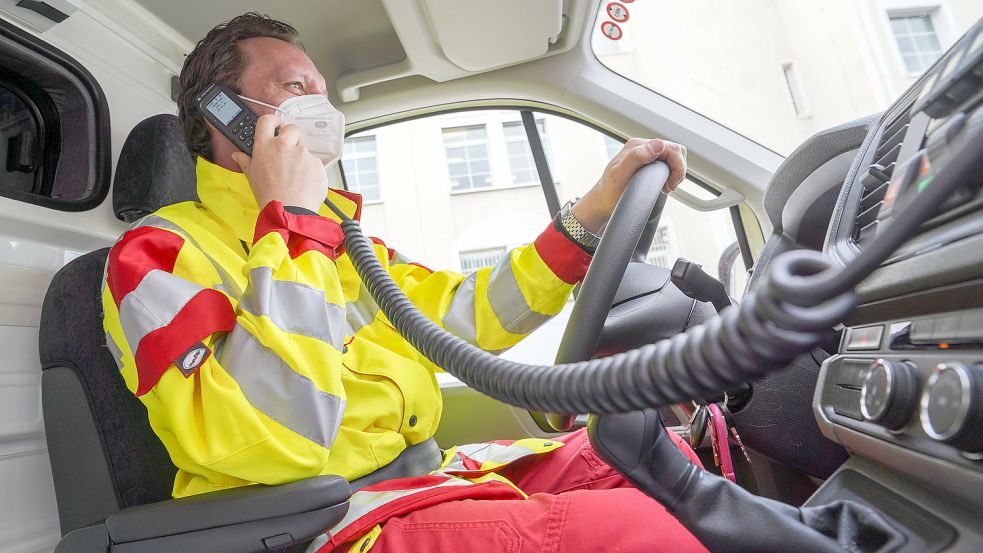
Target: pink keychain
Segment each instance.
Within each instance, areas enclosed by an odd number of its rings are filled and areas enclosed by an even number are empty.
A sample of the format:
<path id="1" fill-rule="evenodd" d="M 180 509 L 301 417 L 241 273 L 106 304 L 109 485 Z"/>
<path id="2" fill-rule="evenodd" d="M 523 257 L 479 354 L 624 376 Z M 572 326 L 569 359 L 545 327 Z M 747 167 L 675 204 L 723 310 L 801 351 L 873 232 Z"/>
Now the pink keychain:
<path id="1" fill-rule="evenodd" d="M 736 483 L 736 477 L 730 450 L 728 436 L 728 427 L 723 412 L 719 406 L 714 403 L 710 403 L 708 407 L 710 414 L 710 424 L 711 436 L 713 439 L 715 452 L 719 457 L 719 465 L 723 476 L 729 480 Z"/>

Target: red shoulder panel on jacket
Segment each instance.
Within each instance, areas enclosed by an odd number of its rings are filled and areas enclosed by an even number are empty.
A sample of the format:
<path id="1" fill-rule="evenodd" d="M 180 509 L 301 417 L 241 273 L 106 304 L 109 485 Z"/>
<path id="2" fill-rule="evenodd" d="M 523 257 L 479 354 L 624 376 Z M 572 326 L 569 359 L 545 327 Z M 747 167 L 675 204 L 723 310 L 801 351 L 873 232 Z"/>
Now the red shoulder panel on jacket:
<path id="1" fill-rule="evenodd" d="M 129 230 L 112 248 L 108 257 L 107 283 L 117 307 L 125 296 L 135 289 L 149 272 L 156 269 L 171 273 L 185 240 L 173 232 L 149 226 Z"/>

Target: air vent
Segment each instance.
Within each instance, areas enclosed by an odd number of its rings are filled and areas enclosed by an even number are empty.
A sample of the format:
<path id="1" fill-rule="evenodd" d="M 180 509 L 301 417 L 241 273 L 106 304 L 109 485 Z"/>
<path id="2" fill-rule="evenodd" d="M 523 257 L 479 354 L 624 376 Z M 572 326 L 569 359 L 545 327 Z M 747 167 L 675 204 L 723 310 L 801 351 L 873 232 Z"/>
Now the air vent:
<path id="1" fill-rule="evenodd" d="M 897 163 L 904 139 L 911 121 L 910 105 L 885 126 L 872 163 L 861 179 L 863 189 L 853 232 L 853 241 L 861 247 L 875 235 L 878 223 L 877 216 Z"/>

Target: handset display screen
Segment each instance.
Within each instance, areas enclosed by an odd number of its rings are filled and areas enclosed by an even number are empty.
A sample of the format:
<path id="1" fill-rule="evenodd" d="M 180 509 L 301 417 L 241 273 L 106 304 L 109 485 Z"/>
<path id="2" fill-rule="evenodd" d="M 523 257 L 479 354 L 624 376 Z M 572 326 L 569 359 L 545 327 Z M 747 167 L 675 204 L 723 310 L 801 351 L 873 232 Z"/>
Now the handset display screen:
<path id="1" fill-rule="evenodd" d="M 219 92 L 205 107 L 220 120 L 223 124 L 227 125 L 243 110 L 234 102 L 223 92 Z"/>

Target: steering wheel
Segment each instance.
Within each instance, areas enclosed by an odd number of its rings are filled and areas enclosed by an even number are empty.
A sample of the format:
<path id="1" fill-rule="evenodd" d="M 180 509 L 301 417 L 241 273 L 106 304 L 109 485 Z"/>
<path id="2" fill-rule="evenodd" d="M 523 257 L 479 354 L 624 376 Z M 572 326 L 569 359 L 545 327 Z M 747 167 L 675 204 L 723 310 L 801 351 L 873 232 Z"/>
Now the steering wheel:
<path id="1" fill-rule="evenodd" d="M 648 229 L 656 229 L 667 198 L 662 189 L 669 177 L 670 169 L 665 163 L 658 161 L 638 169 L 630 181 L 619 201 L 594 255 L 575 302 L 555 360 L 556 364 L 569 363 L 591 359 L 613 300 L 621 284 L 627 267 L 644 232 Z M 556 431 L 565 432 L 573 427 L 576 414 L 545 413 L 545 420 Z M 535 412 L 533 418 L 542 418 Z"/>

